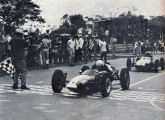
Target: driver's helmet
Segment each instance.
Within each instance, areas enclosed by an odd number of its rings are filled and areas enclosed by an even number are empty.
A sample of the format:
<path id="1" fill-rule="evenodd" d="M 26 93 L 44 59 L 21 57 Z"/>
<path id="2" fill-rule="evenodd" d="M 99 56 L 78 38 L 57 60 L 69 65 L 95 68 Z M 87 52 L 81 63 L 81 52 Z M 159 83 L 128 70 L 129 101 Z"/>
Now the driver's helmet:
<path id="1" fill-rule="evenodd" d="M 97 60 L 95 64 L 97 66 L 95 67 L 100 67 L 104 66 L 104 61 L 100 60 Z"/>
<path id="2" fill-rule="evenodd" d="M 148 52 L 145 52 L 144 56 L 147 57 L 152 57 L 152 53 L 150 51 L 146 51 Z"/>

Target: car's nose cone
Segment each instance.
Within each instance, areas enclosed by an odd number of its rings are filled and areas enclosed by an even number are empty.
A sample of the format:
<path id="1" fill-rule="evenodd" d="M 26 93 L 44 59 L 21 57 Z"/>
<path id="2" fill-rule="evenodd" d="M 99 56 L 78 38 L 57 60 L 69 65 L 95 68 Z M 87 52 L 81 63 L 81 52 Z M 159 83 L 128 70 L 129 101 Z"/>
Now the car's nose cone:
<path id="1" fill-rule="evenodd" d="M 94 76 L 82 75 L 78 75 L 80 76 L 77 76 L 71 79 L 69 83 L 67 84 L 66 88 L 67 88 L 72 91 L 76 92 L 77 90 L 77 86 L 81 84 L 80 83 L 83 85 L 87 83 L 89 79 L 90 80 L 94 80 Z"/>

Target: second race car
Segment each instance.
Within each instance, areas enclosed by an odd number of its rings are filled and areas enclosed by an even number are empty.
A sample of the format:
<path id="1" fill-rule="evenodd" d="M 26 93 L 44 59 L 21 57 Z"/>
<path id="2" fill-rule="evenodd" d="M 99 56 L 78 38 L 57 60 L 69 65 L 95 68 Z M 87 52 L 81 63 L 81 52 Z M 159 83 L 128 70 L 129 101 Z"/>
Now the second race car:
<path id="1" fill-rule="evenodd" d="M 135 67 L 139 70 L 144 71 L 155 70 L 153 71 L 158 72 L 158 68 L 161 67 L 161 70 L 165 70 L 164 69 L 165 64 L 163 56 L 162 59 L 161 57 L 159 62 L 159 60 L 154 58 L 151 52 L 147 52 L 143 55 L 145 56 L 139 56 L 132 60 L 129 58 L 128 57 L 126 65 L 129 71 L 131 70 L 131 67 Z"/>

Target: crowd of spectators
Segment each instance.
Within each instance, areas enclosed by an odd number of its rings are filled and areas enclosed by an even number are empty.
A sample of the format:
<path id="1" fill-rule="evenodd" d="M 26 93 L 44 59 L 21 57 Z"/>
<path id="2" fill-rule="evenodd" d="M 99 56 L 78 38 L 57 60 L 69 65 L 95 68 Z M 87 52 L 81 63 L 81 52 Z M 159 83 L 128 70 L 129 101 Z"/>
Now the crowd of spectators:
<path id="1" fill-rule="evenodd" d="M 165 42 L 164 44 L 161 40 L 155 41 L 150 42 L 149 40 L 144 40 L 142 41 L 138 40 L 134 42 L 133 50 L 133 54 L 137 55 L 135 56 L 143 54 L 147 51 L 151 51 L 154 55 L 155 54 L 159 52 L 164 53 L 165 51 L 164 52 L 165 48 Z"/>
<path id="2" fill-rule="evenodd" d="M 71 66 L 74 66 L 76 62 L 80 62 L 79 61 L 87 63 L 88 61 L 92 59 L 91 55 L 93 54 L 98 55 L 96 54 L 101 53 L 102 57 L 106 60 L 108 48 L 108 46 L 106 42 L 104 37 L 87 35 L 77 35 L 63 34 L 53 35 L 45 33 L 45 34 L 40 35 L 37 33 L 28 33 L 28 31 L 24 31 L 24 36 L 22 37 L 27 39 L 25 40 L 28 40 L 28 47 L 25 48 L 25 60 L 28 68 L 29 67 L 41 67 L 44 69 L 48 69 L 48 65 L 52 65 L 61 64 L 59 65 L 67 64 Z M 13 37 L 14 37 L 14 34 L 9 35 L 6 35 L 2 32 L 0 32 L 0 61 L 2 61 L 6 58 L 10 57 L 11 50 L 11 46 L 10 42 Z"/>

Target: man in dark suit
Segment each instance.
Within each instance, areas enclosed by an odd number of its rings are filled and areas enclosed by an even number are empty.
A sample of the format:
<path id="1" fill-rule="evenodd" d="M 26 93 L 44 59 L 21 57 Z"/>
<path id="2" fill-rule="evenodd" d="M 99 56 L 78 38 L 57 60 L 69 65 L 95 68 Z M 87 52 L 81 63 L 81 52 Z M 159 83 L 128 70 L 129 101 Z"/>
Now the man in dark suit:
<path id="1" fill-rule="evenodd" d="M 11 59 L 16 71 L 15 70 L 14 78 L 13 89 L 18 89 L 18 80 L 20 73 L 21 75 L 21 89 L 28 90 L 30 89 L 28 87 L 27 89 L 26 82 L 27 70 L 26 66 L 25 57 L 25 49 L 28 45 L 27 39 L 26 41 L 23 37 L 23 31 L 20 29 L 16 29 L 15 35 L 11 40 Z"/>

